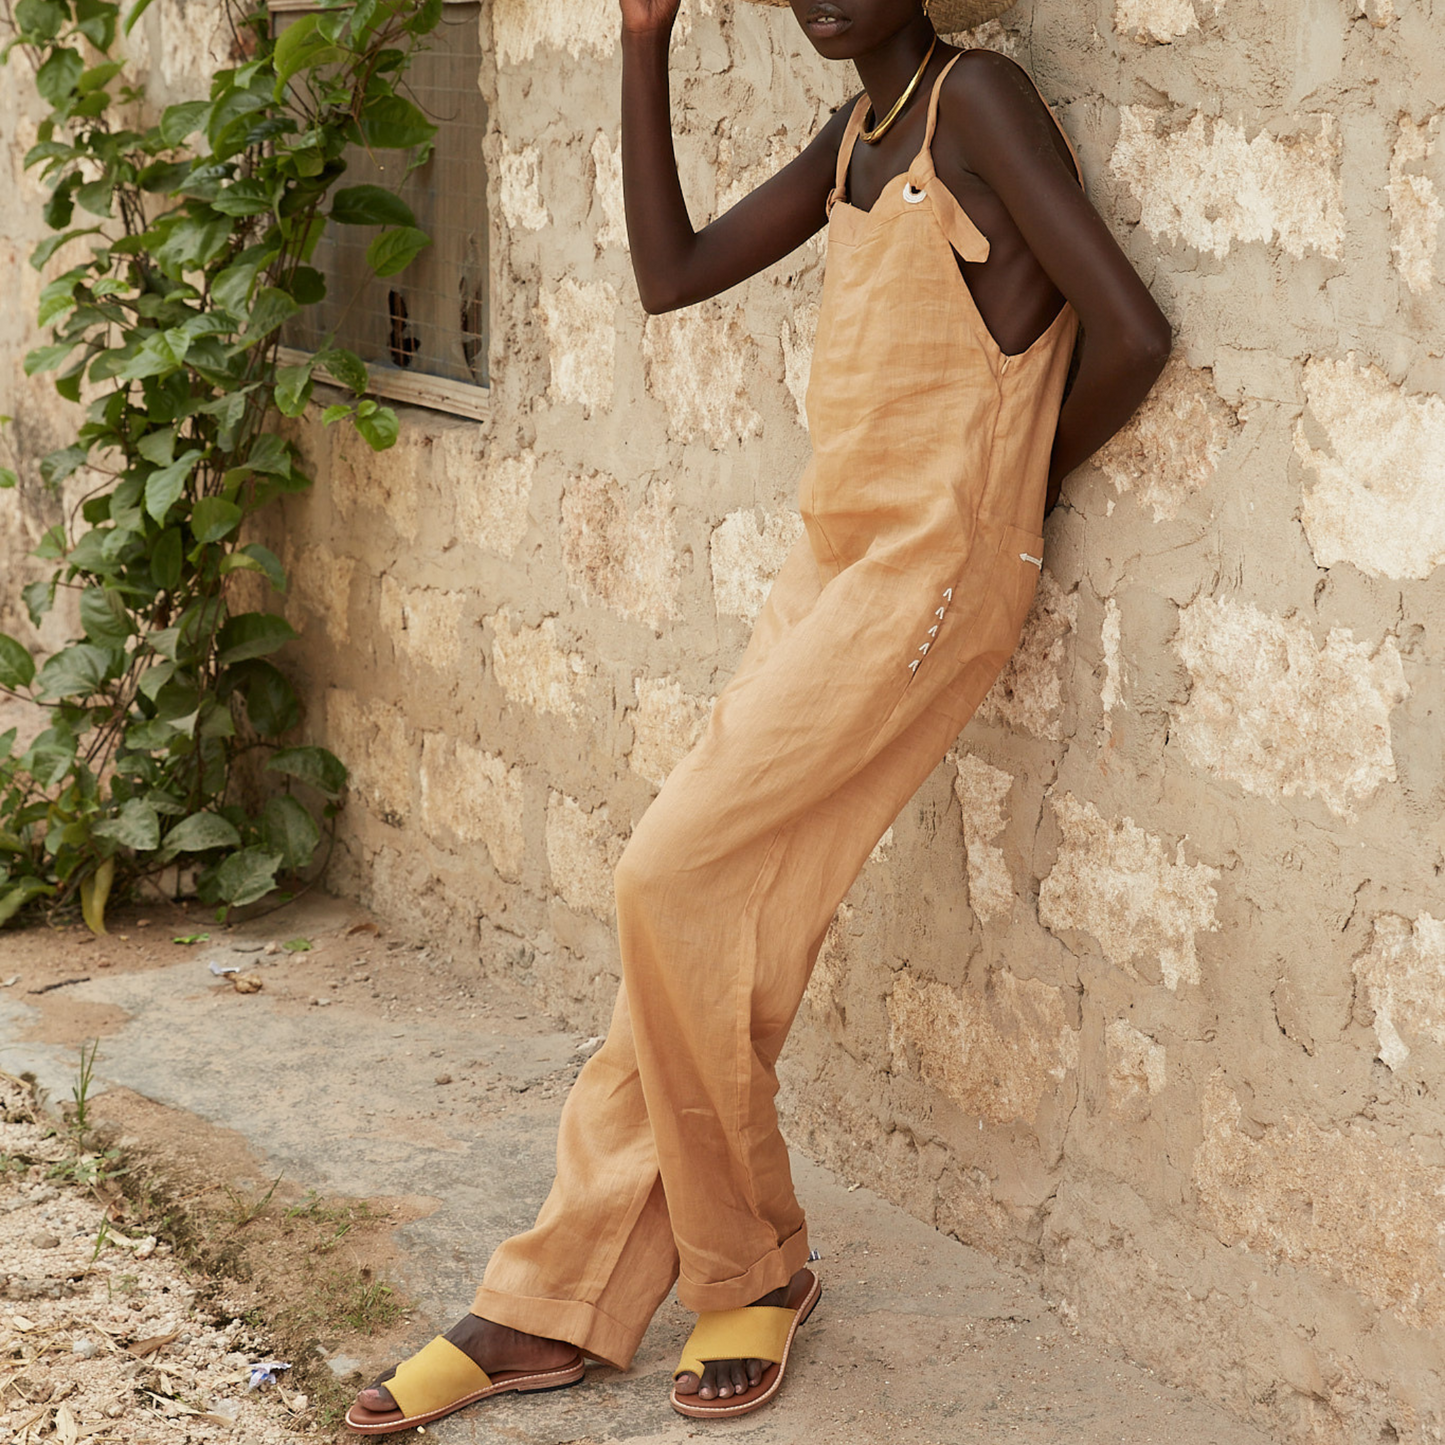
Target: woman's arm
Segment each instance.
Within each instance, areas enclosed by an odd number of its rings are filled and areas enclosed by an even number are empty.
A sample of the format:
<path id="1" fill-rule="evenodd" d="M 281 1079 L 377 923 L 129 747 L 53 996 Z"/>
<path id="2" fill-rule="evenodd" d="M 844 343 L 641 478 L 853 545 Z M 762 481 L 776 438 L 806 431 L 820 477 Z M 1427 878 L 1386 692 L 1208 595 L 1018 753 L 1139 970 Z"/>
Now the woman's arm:
<path id="1" fill-rule="evenodd" d="M 701 232 L 694 231 L 679 182 L 671 128 L 668 51 L 679 0 L 623 0 L 622 164 L 625 208 L 632 261 L 644 309 L 654 314 L 693 304 L 725 291 L 789 254 L 822 227 L 846 114 L 835 115 L 802 154 Z"/>
<path id="2" fill-rule="evenodd" d="M 1053 121 L 1026 75 L 1007 59 L 985 52 L 969 53 L 955 68 L 946 92 L 960 121 L 955 133 L 964 137 L 965 164 L 992 187 L 1013 218 L 1036 260 L 1079 315 L 1084 337 L 1077 378 L 1061 412 L 1050 467 L 1047 508 L 1056 504 L 1063 479 L 1115 434 L 1135 411 L 1164 367 L 1173 344 L 1171 327 L 1058 151 Z"/>

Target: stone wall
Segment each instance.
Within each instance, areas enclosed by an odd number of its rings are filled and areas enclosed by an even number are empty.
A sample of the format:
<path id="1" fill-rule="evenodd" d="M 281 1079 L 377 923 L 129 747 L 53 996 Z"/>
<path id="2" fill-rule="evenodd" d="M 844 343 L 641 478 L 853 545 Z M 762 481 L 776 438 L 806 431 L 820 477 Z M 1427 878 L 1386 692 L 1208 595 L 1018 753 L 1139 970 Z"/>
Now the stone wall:
<path id="1" fill-rule="evenodd" d="M 1445 1142 L 1445 824 L 1445 597 L 1434 575 L 1445 554 L 1445 292 L 1438 279 L 1445 12 L 1430 0 L 1026 0 L 979 37 L 1031 67 L 1082 151 L 1092 195 L 1179 331 L 1176 358 L 1140 416 L 1067 490 L 1048 528 L 1046 570 L 1022 648 L 976 720 L 875 853 L 833 926 L 785 1063 L 784 1108 L 797 1144 L 957 1236 L 1033 1267 L 1067 1319 L 1289 1438 L 1328 1443 L 1445 1439 Z M 399 447 L 378 459 L 340 432 L 300 429 L 320 483 L 276 528 L 295 580 L 284 608 L 305 634 L 289 665 L 307 693 L 307 728 L 354 769 L 332 885 L 534 987 L 539 1005 L 595 1029 L 616 986 L 609 870 L 634 822 L 702 725 L 798 526 L 791 499 L 807 448 L 800 410 L 823 260 L 817 243 L 713 304 L 647 321 L 636 301 L 621 218 L 613 0 L 491 0 L 486 163 L 493 194 L 492 405 L 483 425 L 409 412 Z M 695 216 L 714 214 L 794 152 L 850 91 L 850 76 L 816 59 L 784 10 L 688 0 L 674 59 L 678 155 Z M 27 449 L 60 435 L 63 407 L 18 374 L 36 283 L 21 259 L 40 222 L 18 162 L 30 108 L 0 76 L 8 167 L 0 279 L 26 306 L 0 316 L 0 411 L 16 413 Z M 150 17 L 163 86 L 203 68 L 206 5 L 167 0 Z M 0 496 L 1 626 L 20 631 L 12 580 L 48 506 L 33 488 Z"/>

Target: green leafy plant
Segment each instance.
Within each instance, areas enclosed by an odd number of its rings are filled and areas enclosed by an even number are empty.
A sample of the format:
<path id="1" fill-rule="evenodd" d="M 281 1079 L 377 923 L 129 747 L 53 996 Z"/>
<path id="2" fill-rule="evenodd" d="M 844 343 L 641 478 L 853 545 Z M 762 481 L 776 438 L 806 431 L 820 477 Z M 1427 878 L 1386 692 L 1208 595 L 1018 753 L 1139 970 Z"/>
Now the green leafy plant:
<path id="1" fill-rule="evenodd" d="M 50 111 L 26 160 L 50 187 L 43 215 L 53 234 L 34 250 L 32 265 L 62 269 L 43 289 L 39 317 L 53 338 L 25 358 L 28 375 L 54 374 L 59 394 L 85 408 L 73 442 L 39 460 L 40 480 L 67 498 L 66 513 L 35 554 L 53 564 L 50 576 L 23 589 L 24 604 L 37 627 L 63 590 L 76 596 L 82 634 L 38 664 L 26 645 L 0 633 L 0 691 L 44 707 L 48 724 L 22 752 L 14 729 L 0 734 L 0 925 L 37 900 L 81 904 L 87 924 L 101 933 L 109 897 L 173 866 L 194 869 L 199 897 L 225 910 L 255 902 L 312 865 L 348 780 L 343 764 L 323 747 L 283 744 L 302 719 L 297 694 L 270 658 L 297 634 L 278 612 L 236 609 L 235 577 L 252 572 L 279 595 L 288 581 L 278 557 L 253 537 L 250 519 L 280 496 L 310 487 L 297 447 L 277 432 L 275 415 L 300 416 L 320 375 L 353 394 L 324 410 L 325 423 L 348 422 L 378 451 L 396 441 L 396 414 L 367 396 L 368 370 L 356 354 L 329 343 L 299 365 L 278 363 L 280 328 L 325 295 L 325 279 L 309 262 L 328 224 L 375 228 L 367 259 L 378 275 L 399 272 L 428 242 L 403 200 L 373 184 L 338 189 L 349 144 L 426 156 L 436 129 L 400 89 L 411 54 L 440 21 L 441 0 L 324 0 L 276 34 L 262 0 L 220 0 L 236 62 L 215 74 L 208 97 L 168 106 L 152 125 L 114 50 L 151 1 L 73 0 L 0 0 L 0 22 L 11 36 L 2 56 L 24 53 Z M 239 799 L 238 762 L 256 753 L 280 791 L 253 810 Z M 17 484 L 15 468 L 0 468 L 0 487 Z"/>

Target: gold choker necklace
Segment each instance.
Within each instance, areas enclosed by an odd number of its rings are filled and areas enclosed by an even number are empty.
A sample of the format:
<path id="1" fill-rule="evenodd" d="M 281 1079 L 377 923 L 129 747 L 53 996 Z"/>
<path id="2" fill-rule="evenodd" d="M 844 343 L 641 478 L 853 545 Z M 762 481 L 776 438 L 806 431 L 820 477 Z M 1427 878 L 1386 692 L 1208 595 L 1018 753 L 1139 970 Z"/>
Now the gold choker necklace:
<path id="1" fill-rule="evenodd" d="M 870 131 L 865 123 L 860 133 L 861 139 L 866 143 L 875 144 L 886 134 L 898 117 L 916 89 L 925 71 L 937 44 L 938 37 L 936 33 L 922 62 L 909 83 L 882 121 Z M 873 108 L 870 101 L 869 115 L 873 115 Z"/>

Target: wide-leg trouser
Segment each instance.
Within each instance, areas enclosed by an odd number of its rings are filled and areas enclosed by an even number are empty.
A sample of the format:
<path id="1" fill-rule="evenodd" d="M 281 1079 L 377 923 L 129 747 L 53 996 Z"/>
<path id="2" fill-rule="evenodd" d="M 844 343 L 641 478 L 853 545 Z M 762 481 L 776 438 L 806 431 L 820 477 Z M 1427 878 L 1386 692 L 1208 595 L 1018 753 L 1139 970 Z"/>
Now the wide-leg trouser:
<path id="1" fill-rule="evenodd" d="M 696 1311 L 736 1308 L 785 1283 L 808 1258 L 807 1237 L 775 1111 L 776 1064 L 831 918 L 877 841 L 946 752 L 1012 651 L 1039 572 L 1017 558 L 1040 542 L 1016 527 L 981 523 L 968 553 L 916 558 L 910 572 L 862 561 L 825 581 L 805 538 L 784 566 L 735 677 L 719 698 L 705 736 L 672 775 L 638 826 L 614 875 L 624 980 L 607 1040 L 584 1068 L 563 1109 L 554 1184 L 533 1229 L 508 1241 L 493 1256 L 472 1307 L 476 1314 L 527 1332 L 571 1341 L 596 1358 L 624 1368 L 675 1278 L 681 1303 Z M 922 666 L 910 668 L 920 637 L 929 643 Z M 965 560 L 974 585 L 954 590 Z"/>

